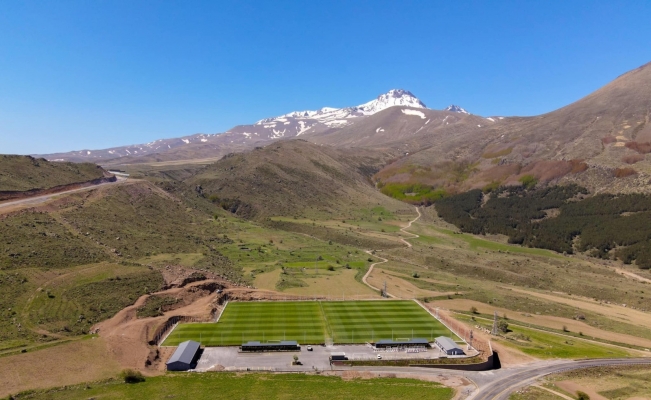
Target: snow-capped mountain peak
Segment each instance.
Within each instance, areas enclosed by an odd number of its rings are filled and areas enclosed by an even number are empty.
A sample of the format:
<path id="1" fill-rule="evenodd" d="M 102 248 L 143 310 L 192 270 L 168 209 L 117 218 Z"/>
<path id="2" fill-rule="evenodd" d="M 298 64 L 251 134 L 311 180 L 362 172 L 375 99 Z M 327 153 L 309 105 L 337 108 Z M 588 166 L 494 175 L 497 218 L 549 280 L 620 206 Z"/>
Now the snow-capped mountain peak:
<path id="1" fill-rule="evenodd" d="M 446 111 L 460 113 L 467 114 L 471 114 L 461 107 L 457 105 L 451 105 L 444 109 L 444 111 Z"/>
<path id="2" fill-rule="evenodd" d="M 393 89 L 388 92 L 381 95 L 376 99 L 358 106 L 356 108 L 365 115 L 371 115 L 390 107 L 395 106 L 405 106 L 417 108 L 426 108 L 425 104 L 417 98 L 410 92 L 402 89 Z"/>
<path id="3" fill-rule="evenodd" d="M 357 106 L 341 108 L 325 107 L 318 110 L 295 111 L 276 117 L 269 118 L 258 121 L 255 125 L 269 125 L 278 122 L 287 122 L 286 119 L 305 120 L 315 120 L 314 123 L 322 123 L 329 127 L 339 127 L 347 125 L 349 119 L 371 115 L 393 106 L 404 106 L 418 108 L 426 108 L 425 104 L 417 98 L 409 91 L 401 89 L 392 89 L 386 93 L 382 94 L 375 99 L 366 103 Z"/>

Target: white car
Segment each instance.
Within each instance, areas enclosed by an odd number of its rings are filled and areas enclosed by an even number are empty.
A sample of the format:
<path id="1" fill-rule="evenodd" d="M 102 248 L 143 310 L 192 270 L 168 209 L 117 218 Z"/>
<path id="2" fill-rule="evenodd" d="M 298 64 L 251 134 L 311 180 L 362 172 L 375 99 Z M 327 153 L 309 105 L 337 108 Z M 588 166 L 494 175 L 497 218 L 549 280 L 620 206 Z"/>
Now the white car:
<path id="1" fill-rule="evenodd" d="M 382 357 L 379 353 L 377 356 L 377 360 L 378 358 L 379 360 L 383 358 Z"/>
<path id="2" fill-rule="evenodd" d="M 311 345 L 308 345 L 307 347 L 307 351 L 313 351 L 313 349 Z"/>

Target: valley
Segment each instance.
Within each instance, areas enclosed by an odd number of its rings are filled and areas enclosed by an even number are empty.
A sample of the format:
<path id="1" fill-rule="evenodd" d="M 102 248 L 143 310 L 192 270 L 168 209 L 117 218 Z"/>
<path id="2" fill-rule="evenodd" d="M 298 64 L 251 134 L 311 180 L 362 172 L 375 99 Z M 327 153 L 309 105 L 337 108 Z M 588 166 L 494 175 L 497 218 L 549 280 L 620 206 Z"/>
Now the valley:
<path id="1" fill-rule="evenodd" d="M 73 384 L 104 379 L 126 367 L 143 369 L 149 375 L 160 375 L 164 352 L 150 359 L 153 348 L 146 343 L 159 325 L 175 315 L 208 318 L 217 305 L 210 289 L 192 296 L 162 293 L 181 276 L 198 275 L 199 283 L 215 278 L 231 297 L 284 299 L 305 297 L 379 299 L 379 293 L 363 283 L 380 289 L 386 282 L 388 295 L 403 299 L 419 299 L 430 307 L 448 311 L 450 315 L 482 337 L 481 329 L 490 329 L 493 310 L 509 323 L 509 331 L 491 339 L 504 366 L 552 358 L 647 356 L 651 338 L 644 298 L 649 285 L 635 276 L 645 277 L 645 271 L 621 263 L 507 244 L 504 237 L 465 234 L 439 217 L 434 206 L 416 208 L 369 190 L 354 201 L 339 203 L 336 213 L 329 208 L 333 198 L 322 205 L 296 207 L 288 216 L 280 200 L 261 205 L 257 196 L 248 197 L 247 203 L 260 212 L 239 215 L 210 199 L 210 182 L 201 182 L 203 193 L 197 192 L 195 182 L 187 184 L 156 171 L 140 180 L 131 180 L 114 187 L 102 187 L 54 198 L 32 209 L 2 214 L 6 244 L 24 229 L 41 230 L 45 235 L 26 234 L 11 257 L 5 256 L 2 299 L 12 299 L 3 309 L 10 309 L 2 343 L 2 359 L 20 375 L 29 358 L 43 352 L 64 365 L 79 363 L 104 351 L 111 362 L 81 374 L 57 375 L 37 385 L 25 376 L 8 386 L 9 375 L 2 379 L 11 394 L 29 388 L 47 388 L 50 382 Z M 160 301 L 142 318 L 129 313 L 108 324 L 99 323 L 148 293 L 159 292 Z M 61 357 L 80 347 L 88 350 L 76 351 L 66 362 Z M 189 289 L 175 289 L 189 294 L 196 283 L 183 285 Z M 350 185 L 369 184 L 360 179 Z M 148 301 L 132 309 L 143 310 Z M 296 151 L 291 146 L 281 150 Z"/>
<path id="2" fill-rule="evenodd" d="M 273 327 L 273 341 L 300 334 L 304 314 L 323 316 L 304 336 L 304 344 L 321 345 L 336 329 L 332 345 L 350 345 L 376 341 L 375 330 L 387 336 L 409 311 L 389 311 L 394 304 L 409 304 L 427 317 L 418 321 L 435 336 L 429 313 L 465 345 L 484 363 L 496 353 L 502 369 L 488 372 L 507 383 L 522 370 L 536 379 L 540 364 L 556 374 L 562 365 L 606 367 L 610 364 L 651 361 L 651 325 L 648 222 L 650 210 L 646 153 L 649 99 L 640 93 L 648 86 L 651 67 L 647 64 L 569 106 L 538 117 L 480 117 L 457 107 L 432 111 L 408 91 L 393 90 L 361 106 L 295 112 L 236 127 L 223 134 L 152 142 L 136 157 L 134 145 L 95 153 L 88 151 L 52 155 L 52 160 L 95 161 L 103 166 L 4 155 L 0 167 L 0 193 L 13 192 L 0 206 L 0 357 L 7 367 L 0 375 L 0 397 L 22 393 L 16 398 L 75 398 L 98 390 L 115 397 L 146 396 L 191 380 L 198 388 L 231 375 L 208 373 L 195 377 L 165 372 L 165 363 L 184 339 L 198 339 L 215 347 L 259 339 L 259 322 Z M 325 378 L 334 389 L 348 387 L 347 375 L 372 371 L 374 390 L 384 386 L 396 367 L 406 378 L 437 379 L 423 368 L 386 357 L 332 365 L 326 376 L 316 376 L 316 367 L 297 378 L 306 391 Z M 463 376 L 447 373 L 449 387 L 404 381 L 417 395 L 421 389 L 448 398 L 499 389 L 475 370 Z M 587 384 L 589 377 L 569 384 L 548 383 L 516 392 L 514 398 L 548 395 Z M 114 378 L 125 368 L 140 371 L 147 379 L 127 394 Z M 283 391 L 293 375 L 242 374 L 257 387 L 268 381 Z M 266 317 L 246 325 L 228 313 L 243 305 Z M 427 336 L 427 329 L 411 328 L 411 335 Z M 295 364 L 281 365 L 275 372 L 291 372 Z M 256 393 L 233 388 L 234 397 Z M 32 371 L 35 363 L 44 369 L 37 379 Z M 228 366 L 217 363 L 211 371 L 224 371 Z M 643 373 L 634 370 L 623 385 Z M 119 180 L 107 169 L 121 170 Z M 600 392 L 618 390 L 605 384 Z M 350 329 L 361 331 L 356 342 Z M 643 387 L 625 393 L 645 393 Z"/>

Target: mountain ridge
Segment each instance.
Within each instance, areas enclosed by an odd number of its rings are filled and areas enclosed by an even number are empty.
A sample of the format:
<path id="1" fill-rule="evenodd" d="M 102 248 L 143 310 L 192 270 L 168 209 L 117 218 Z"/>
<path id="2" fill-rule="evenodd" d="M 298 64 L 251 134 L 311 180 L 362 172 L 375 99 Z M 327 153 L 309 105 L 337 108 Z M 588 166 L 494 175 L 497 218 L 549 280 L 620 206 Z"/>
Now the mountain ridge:
<path id="1" fill-rule="evenodd" d="M 253 148 L 260 145 L 278 140 L 301 136 L 308 133 L 317 134 L 344 127 L 389 108 L 398 106 L 427 109 L 424 103 L 409 91 L 402 89 L 392 89 L 370 101 L 356 106 L 340 108 L 324 107 L 318 110 L 293 111 L 279 116 L 262 119 L 252 124 L 238 125 L 222 133 L 209 134 L 201 133 L 174 138 L 156 140 L 148 143 L 122 146 L 96 150 L 85 149 L 76 151 L 39 155 L 52 161 L 71 161 L 80 162 L 87 161 L 114 164 L 134 162 L 150 162 L 180 159 L 186 155 L 179 156 L 168 154 L 177 151 L 182 154 L 188 154 L 187 147 L 195 147 L 199 157 L 220 157 L 226 154 Z"/>

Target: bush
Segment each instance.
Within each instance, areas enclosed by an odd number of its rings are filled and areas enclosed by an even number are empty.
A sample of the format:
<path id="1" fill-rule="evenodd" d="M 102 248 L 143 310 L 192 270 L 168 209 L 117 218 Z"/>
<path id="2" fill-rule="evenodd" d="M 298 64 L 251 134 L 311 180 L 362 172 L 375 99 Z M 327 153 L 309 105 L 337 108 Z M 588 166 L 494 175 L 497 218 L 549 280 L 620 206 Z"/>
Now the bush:
<path id="1" fill-rule="evenodd" d="M 626 167 L 627 168 L 618 168 L 613 171 L 613 176 L 616 178 L 621 178 L 626 177 L 637 174 L 636 170 L 635 169 Z"/>
<path id="2" fill-rule="evenodd" d="M 471 313 L 474 314 L 478 314 L 478 310 L 477 307 L 473 306 L 470 309 Z"/>
<path id="3" fill-rule="evenodd" d="M 120 376 L 122 377 L 125 383 L 130 383 L 128 384 L 143 382 L 145 381 L 145 378 L 141 372 L 130 369 L 125 369 L 127 370 L 123 370 Z"/>
<path id="4" fill-rule="evenodd" d="M 330 264 L 327 268 L 328 271 L 335 271 L 335 267 L 331 265 Z"/>
<path id="5" fill-rule="evenodd" d="M 500 320 L 498 323 L 498 328 L 501 332 L 506 333 L 510 330 L 508 328 L 509 324 L 504 320 Z"/>
<path id="6" fill-rule="evenodd" d="M 523 175 L 519 180 L 523 185 L 526 189 L 530 189 L 534 188 L 538 181 L 537 180 L 533 175 Z"/>
<path id="7" fill-rule="evenodd" d="M 588 394 L 584 392 L 580 391 L 577 391 L 577 399 L 580 400 L 590 400 L 590 398 Z"/>

